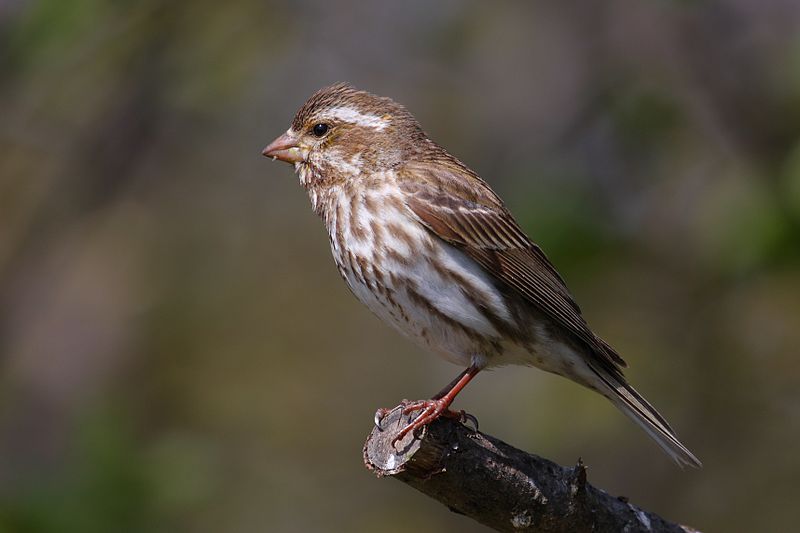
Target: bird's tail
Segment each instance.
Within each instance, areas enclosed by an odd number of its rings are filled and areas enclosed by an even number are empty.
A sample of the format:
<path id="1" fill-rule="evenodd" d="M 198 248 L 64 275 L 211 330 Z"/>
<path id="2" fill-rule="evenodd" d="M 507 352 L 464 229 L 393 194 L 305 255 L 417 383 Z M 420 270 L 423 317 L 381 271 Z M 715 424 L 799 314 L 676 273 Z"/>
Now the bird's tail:
<path id="1" fill-rule="evenodd" d="M 647 432 L 650 437 L 681 467 L 687 465 L 698 468 L 702 466 L 701 462 L 679 441 L 674 431 L 667 422 L 646 399 L 642 396 L 620 376 L 616 376 L 590 363 L 590 368 L 599 378 L 605 387 L 599 389 L 611 402 Z"/>

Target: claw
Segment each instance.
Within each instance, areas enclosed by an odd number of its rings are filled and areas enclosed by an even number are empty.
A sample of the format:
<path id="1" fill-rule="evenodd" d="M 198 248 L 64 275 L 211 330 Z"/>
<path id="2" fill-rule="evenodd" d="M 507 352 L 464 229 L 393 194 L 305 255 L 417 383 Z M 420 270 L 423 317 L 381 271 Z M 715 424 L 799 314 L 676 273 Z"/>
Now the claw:
<path id="1" fill-rule="evenodd" d="M 380 408 L 376 410 L 374 417 L 374 424 L 377 429 L 382 432 L 384 429 L 382 423 L 385 418 L 392 410 L 387 408 Z"/>
<path id="2" fill-rule="evenodd" d="M 380 409 L 376 410 L 374 417 L 374 424 L 378 431 L 382 432 L 383 430 L 381 423 L 386 414 L 384 409 Z"/>
<path id="3" fill-rule="evenodd" d="M 479 432 L 479 426 L 477 418 L 473 415 L 462 410 L 460 413 L 460 421 L 463 425 L 468 426 L 468 423 L 471 423 L 475 432 Z"/>

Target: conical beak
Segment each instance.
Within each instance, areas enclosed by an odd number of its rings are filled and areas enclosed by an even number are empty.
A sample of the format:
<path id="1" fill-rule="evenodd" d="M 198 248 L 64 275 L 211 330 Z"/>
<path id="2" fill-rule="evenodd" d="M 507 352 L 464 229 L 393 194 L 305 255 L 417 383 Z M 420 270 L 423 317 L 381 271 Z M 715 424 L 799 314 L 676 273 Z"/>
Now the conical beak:
<path id="1" fill-rule="evenodd" d="M 262 152 L 264 156 L 290 163 L 302 162 L 303 158 L 301 151 L 294 136 L 287 132 L 282 135 L 266 146 Z"/>

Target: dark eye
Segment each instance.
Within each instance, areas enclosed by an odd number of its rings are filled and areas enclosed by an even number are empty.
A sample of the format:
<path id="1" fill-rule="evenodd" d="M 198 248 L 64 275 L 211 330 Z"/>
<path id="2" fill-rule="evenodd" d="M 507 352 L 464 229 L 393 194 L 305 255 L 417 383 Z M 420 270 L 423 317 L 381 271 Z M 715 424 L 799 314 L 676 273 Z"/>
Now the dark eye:
<path id="1" fill-rule="evenodd" d="M 322 123 L 316 123 L 312 128 L 312 133 L 317 137 L 321 137 L 325 135 L 329 130 L 328 124 Z"/>

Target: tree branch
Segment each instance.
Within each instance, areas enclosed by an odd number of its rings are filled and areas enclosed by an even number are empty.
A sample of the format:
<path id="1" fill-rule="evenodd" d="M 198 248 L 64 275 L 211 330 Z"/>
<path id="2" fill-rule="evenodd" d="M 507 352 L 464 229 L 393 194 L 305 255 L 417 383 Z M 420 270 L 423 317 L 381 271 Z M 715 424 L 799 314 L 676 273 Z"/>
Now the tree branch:
<path id="1" fill-rule="evenodd" d="M 517 449 L 493 437 L 474 431 L 451 419 L 440 418 L 426 428 L 418 440 L 408 435 L 393 447 L 390 442 L 412 415 L 403 415 L 399 406 L 385 416 L 379 428 L 374 428 L 364 446 L 364 464 L 380 477 L 391 476 L 437 500 L 453 511 L 467 516 L 498 531 L 548 533 L 561 532 L 667 532 L 688 533 L 696 530 L 667 521 L 630 503 L 624 498 L 617 498 L 587 483 L 585 467 L 580 460 L 574 468 L 565 468 L 550 461 Z"/>

